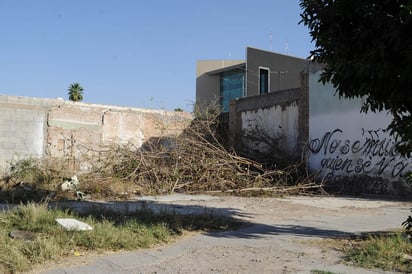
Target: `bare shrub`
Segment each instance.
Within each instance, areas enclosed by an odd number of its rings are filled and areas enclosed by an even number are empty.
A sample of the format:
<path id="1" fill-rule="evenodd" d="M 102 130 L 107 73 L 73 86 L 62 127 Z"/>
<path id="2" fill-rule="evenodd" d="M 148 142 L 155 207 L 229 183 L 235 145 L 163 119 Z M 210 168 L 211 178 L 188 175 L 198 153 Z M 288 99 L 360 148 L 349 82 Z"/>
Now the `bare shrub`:
<path id="1" fill-rule="evenodd" d="M 50 198 L 52 194 L 54 194 L 64 179 L 73 176 L 72 170 L 68 167 L 72 164 L 66 159 L 55 158 L 45 159 L 28 158 L 10 162 L 8 172 L 0 179 L 0 201 L 14 202 L 41 201 Z"/>

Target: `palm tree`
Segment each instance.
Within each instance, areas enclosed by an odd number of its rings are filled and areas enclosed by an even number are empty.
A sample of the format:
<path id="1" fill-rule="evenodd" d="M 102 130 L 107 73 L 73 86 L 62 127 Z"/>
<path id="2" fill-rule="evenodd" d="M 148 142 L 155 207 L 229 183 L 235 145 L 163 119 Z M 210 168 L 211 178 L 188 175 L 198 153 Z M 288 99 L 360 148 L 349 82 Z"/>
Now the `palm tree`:
<path id="1" fill-rule="evenodd" d="M 84 90 L 82 86 L 78 83 L 74 83 L 70 85 L 68 89 L 69 100 L 74 101 L 82 101 L 83 99 L 83 90 Z"/>

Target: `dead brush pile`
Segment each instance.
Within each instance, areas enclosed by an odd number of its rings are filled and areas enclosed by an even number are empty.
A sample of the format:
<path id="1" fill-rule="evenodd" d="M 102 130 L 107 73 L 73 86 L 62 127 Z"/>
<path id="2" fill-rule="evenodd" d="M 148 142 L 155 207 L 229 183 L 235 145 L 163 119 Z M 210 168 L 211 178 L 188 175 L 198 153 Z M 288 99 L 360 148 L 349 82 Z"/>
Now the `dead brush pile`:
<path id="1" fill-rule="evenodd" d="M 105 191 L 107 196 L 112 196 L 115 185 L 128 186 L 123 191 L 149 195 L 177 192 L 193 193 L 206 192 L 252 193 L 291 194 L 300 194 L 322 190 L 321 186 L 298 165 L 293 165 L 282 168 L 273 165 L 266 167 L 255 161 L 240 156 L 224 147 L 218 138 L 217 131 L 219 124 L 218 113 L 209 111 L 204 114 L 198 116 L 182 134 L 176 137 L 152 138 L 137 150 L 126 147 L 119 147 L 110 149 L 98 164 L 96 169 L 85 176 L 82 176 L 82 191 L 90 194 Z"/>
<path id="2" fill-rule="evenodd" d="M 66 159 L 45 159 L 27 158 L 10 163 L 9 171 L 2 177 L 0 177 L 0 202 L 18 203 L 20 202 L 35 201 L 35 202 L 47 200 L 53 198 L 59 191 L 61 183 L 67 178 L 73 175 L 72 170 Z"/>

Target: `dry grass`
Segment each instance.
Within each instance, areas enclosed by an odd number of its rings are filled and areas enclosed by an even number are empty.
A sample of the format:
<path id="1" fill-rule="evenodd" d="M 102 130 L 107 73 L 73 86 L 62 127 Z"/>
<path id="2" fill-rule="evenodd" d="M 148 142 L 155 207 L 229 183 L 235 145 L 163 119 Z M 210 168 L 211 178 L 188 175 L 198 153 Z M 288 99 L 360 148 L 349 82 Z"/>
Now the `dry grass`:
<path id="1" fill-rule="evenodd" d="M 394 232 L 385 232 L 365 234 L 358 237 L 348 238 L 324 239 L 314 242 L 318 245 L 325 249 L 325 250 L 332 249 L 343 253 L 343 257 L 342 262 L 346 264 L 364 268 L 375 269 L 379 269 L 387 271 L 395 271 L 403 273 L 412 273 L 412 243 L 405 233 L 396 231 Z"/>
<path id="2" fill-rule="evenodd" d="M 175 239 L 186 231 L 205 231 L 237 228 L 241 223 L 233 218 L 217 216 L 209 214 L 199 216 L 191 215 L 155 214 L 147 210 L 131 212 L 125 215 L 107 211 L 91 211 L 86 215 L 80 216 L 66 210 L 48 209 L 44 203 L 39 205 L 30 203 L 8 211 L 0 212 L 0 269 L 0 273 L 21 273 L 46 262 L 60 262 L 66 258 L 73 258 L 89 252 L 105 252 L 110 251 L 133 250 L 165 244 Z M 61 228 L 56 222 L 55 218 L 74 218 L 85 222 L 94 228 L 89 231 L 68 231 Z M 12 230 L 26 231 L 34 235 L 28 240 L 10 237 Z"/>

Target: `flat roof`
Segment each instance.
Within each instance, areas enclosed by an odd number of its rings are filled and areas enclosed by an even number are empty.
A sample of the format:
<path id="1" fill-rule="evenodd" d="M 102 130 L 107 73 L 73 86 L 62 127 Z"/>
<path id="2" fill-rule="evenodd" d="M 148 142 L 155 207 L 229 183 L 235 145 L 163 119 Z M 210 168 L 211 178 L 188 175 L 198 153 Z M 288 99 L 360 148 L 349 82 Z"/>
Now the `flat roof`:
<path id="1" fill-rule="evenodd" d="M 243 70 L 245 70 L 246 66 L 246 62 L 242 63 L 226 67 L 211 71 L 208 72 L 207 75 L 214 75 L 221 74 L 221 73 L 229 71 L 238 69 Z"/>

